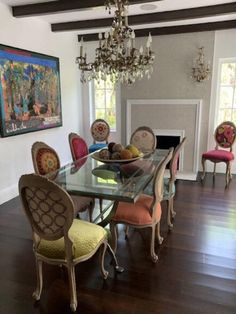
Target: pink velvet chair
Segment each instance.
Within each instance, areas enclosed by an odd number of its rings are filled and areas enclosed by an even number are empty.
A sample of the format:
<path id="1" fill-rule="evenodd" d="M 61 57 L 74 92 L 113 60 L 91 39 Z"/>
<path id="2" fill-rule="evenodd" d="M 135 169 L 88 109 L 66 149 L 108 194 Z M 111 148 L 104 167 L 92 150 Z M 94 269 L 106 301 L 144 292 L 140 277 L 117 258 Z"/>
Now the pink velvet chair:
<path id="1" fill-rule="evenodd" d="M 69 143 L 73 161 L 76 161 L 76 167 L 77 169 L 83 165 L 86 161 L 86 158 L 83 158 L 89 154 L 89 150 L 87 144 L 84 139 L 77 134 L 75 133 L 70 133 L 68 137 Z M 99 199 L 99 204 L 101 214 L 102 212 L 102 199 Z"/>
<path id="2" fill-rule="evenodd" d="M 223 122 L 216 128 L 214 136 L 215 137 L 216 145 L 215 149 L 206 152 L 202 154 L 202 161 L 203 173 L 201 179 L 203 180 L 205 176 L 205 165 L 206 159 L 214 163 L 214 167 L 213 178 L 215 177 L 216 169 L 216 164 L 222 162 L 226 163 L 226 186 L 227 188 L 232 177 L 231 172 L 231 164 L 234 159 L 234 155 L 232 151 L 232 147 L 235 141 L 236 137 L 236 127 L 233 122 L 228 121 Z"/>
<path id="3" fill-rule="evenodd" d="M 163 239 L 160 235 L 161 206 L 160 204 L 162 200 L 163 194 L 163 181 L 164 173 L 167 163 L 171 160 L 173 152 L 173 148 L 171 148 L 167 156 L 160 162 L 155 171 L 153 182 L 153 196 L 142 194 L 138 199 L 136 203 L 132 204 L 125 202 L 119 202 L 114 216 L 112 219 L 110 224 L 112 236 L 112 247 L 116 252 L 117 244 L 117 231 L 116 224 L 124 224 L 128 227 L 141 228 L 152 228 L 151 243 L 151 247 L 150 249 L 153 262 L 157 262 L 158 258 L 155 252 L 155 238 L 157 237 L 159 243 L 162 243 Z"/>

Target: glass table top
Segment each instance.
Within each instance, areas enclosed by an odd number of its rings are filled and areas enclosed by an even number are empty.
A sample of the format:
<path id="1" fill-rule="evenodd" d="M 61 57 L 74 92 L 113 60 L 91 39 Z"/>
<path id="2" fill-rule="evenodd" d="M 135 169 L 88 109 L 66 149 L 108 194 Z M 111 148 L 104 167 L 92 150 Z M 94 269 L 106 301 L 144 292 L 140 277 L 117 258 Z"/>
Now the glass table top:
<path id="1" fill-rule="evenodd" d="M 118 201 L 135 202 L 139 195 L 151 180 L 153 176 L 156 167 L 168 151 L 166 150 L 155 150 L 154 153 L 133 162 L 125 164 L 113 163 L 105 164 L 100 161 L 94 159 L 91 154 L 83 158 L 62 167 L 57 171 L 49 174 L 48 177 L 54 180 L 58 184 L 67 190 L 71 194 L 87 196 L 104 199 Z"/>

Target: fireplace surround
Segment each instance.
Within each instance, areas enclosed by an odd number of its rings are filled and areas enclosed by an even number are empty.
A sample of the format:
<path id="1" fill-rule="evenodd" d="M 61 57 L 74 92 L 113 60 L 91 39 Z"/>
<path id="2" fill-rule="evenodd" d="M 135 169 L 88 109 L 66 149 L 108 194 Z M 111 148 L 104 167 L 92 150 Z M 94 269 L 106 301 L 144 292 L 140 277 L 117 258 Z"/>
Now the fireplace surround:
<path id="1" fill-rule="evenodd" d="M 132 133 L 138 126 L 145 125 L 153 129 L 154 133 L 158 136 L 175 136 L 180 137 L 180 142 L 185 135 L 187 139 L 185 146 L 181 153 L 180 158 L 179 171 L 187 177 L 196 179 L 197 171 L 198 173 L 199 157 L 200 123 L 201 119 L 201 109 L 202 99 L 128 99 L 126 109 L 126 141 L 129 142 Z"/>

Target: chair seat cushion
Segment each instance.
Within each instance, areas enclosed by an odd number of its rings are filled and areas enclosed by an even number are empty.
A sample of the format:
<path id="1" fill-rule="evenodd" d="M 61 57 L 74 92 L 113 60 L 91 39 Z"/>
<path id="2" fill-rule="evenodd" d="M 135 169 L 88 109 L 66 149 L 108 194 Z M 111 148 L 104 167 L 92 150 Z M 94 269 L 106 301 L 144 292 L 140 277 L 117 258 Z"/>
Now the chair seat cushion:
<path id="1" fill-rule="evenodd" d="M 231 161 L 234 160 L 234 154 L 231 152 L 223 150 L 213 150 L 203 153 L 202 157 L 206 159 L 212 160 L 220 162 L 220 161 L 225 162 Z"/>
<path id="2" fill-rule="evenodd" d="M 105 229 L 100 226 L 91 223 L 83 220 L 74 219 L 70 229 L 69 230 L 69 236 L 73 243 L 73 258 L 77 259 L 78 258 L 85 258 L 88 256 L 99 247 L 100 243 L 107 237 L 107 233 Z M 65 254 L 64 237 L 54 241 L 41 240 L 39 245 L 37 249 L 37 253 L 48 258 L 55 259 L 65 259 Z"/>
<path id="3" fill-rule="evenodd" d="M 92 144 L 89 148 L 89 153 L 91 153 L 103 148 L 107 148 L 107 144 L 105 143 L 98 143 L 96 144 Z"/>
<path id="4" fill-rule="evenodd" d="M 170 191 L 169 189 L 169 178 L 164 178 L 164 187 L 163 196 L 163 200 L 167 200 L 171 198 L 171 197 L 175 195 L 175 184 L 172 184 L 171 187 Z"/>
<path id="5" fill-rule="evenodd" d="M 139 198 L 135 204 L 132 204 L 124 202 L 120 202 L 117 208 L 115 215 L 112 219 L 117 222 L 122 222 L 134 225 L 148 225 L 152 224 L 152 218 L 149 209 L 153 201 L 153 197 L 152 197 L 148 195 L 142 194 Z M 161 207 L 159 203 L 157 204 L 156 213 L 156 217 L 154 217 L 154 221 L 159 221 L 161 216 Z"/>

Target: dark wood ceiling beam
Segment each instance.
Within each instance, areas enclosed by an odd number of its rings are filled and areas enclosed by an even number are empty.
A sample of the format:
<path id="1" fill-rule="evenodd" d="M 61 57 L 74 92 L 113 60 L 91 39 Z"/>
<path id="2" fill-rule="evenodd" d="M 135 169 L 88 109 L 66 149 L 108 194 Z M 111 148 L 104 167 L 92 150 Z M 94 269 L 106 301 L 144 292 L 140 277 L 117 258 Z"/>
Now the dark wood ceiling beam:
<path id="1" fill-rule="evenodd" d="M 236 20 L 232 20 L 228 21 L 218 22 L 207 23 L 195 24 L 187 25 L 175 26 L 167 27 L 151 28 L 135 30 L 135 33 L 136 37 L 146 37 L 151 31 L 152 36 L 167 35 L 185 33 L 198 32 L 209 31 L 213 31 L 227 29 L 236 28 Z M 84 41 L 93 41 L 98 40 L 98 34 L 96 33 L 94 34 L 88 34 L 78 35 L 78 42 L 83 36 Z"/>
<path id="2" fill-rule="evenodd" d="M 77 10 L 83 10 L 98 7 L 104 6 L 104 0 L 61 0 L 59 1 L 52 1 L 41 3 L 28 4 L 24 5 L 12 6 L 12 13 L 14 17 L 21 17 L 38 15 L 51 14 L 62 12 Z M 129 4 L 137 4 L 158 1 L 164 1 L 162 0 L 129 0 Z"/>
<path id="3" fill-rule="evenodd" d="M 217 5 L 187 9 L 170 11 L 161 12 L 146 14 L 139 15 L 129 16 L 129 25 L 135 25 L 148 24 L 160 22 L 176 21 L 178 20 L 200 18 L 227 14 L 236 12 L 236 2 L 222 5 Z M 106 19 L 97 19 L 82 21 L 77 21 L 51 24 L 51 30 L 54 32 L 75 30 L 90 29 L 102 27 L 107 27 L 111 26 L 112 18 L 108 18 Z"/>

